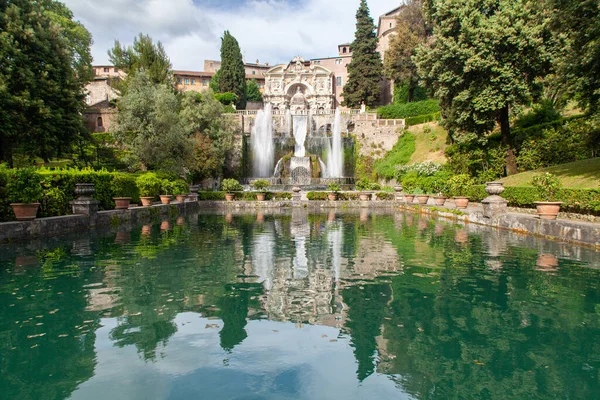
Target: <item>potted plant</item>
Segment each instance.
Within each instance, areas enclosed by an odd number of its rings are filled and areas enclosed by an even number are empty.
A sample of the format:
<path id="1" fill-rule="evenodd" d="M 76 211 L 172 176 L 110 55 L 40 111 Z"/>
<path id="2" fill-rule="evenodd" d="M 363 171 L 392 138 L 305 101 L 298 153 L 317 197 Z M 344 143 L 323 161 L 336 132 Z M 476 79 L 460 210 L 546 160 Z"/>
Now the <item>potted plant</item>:
<path id="1" fill-rule="evenodd" d="M 235 192 L 239 192 L 243 191 L 243 187 L 242 186 L 237 180 L 233 179 L 224 179 L 221 184 L 221 190 L 225 192 L 226 192 L 226 200 L 228 201 L 232 201 L 235 197 Z"/>
<path id="2" fill-rule="evenodd" d="M 159 195 L 162 204 L 170 204 L 170 203 L 172 199 L 172 195 L 168 193 L 172 193 L 172 184 L 169 180 L 165 179 L 161 179 L 161 192 L 160 197 Z"/>
<path id="3" fill-rule="evenodd" d="M 328 186 L 328 190 L 331 192 L 328 195 L 328 199 L 331 201 L 336 201 L 338 198 L 339 193 L 341 189 L 341 188 L 339 184 L 334 182 L 330 182 Z"/>
<path id="4" fill-rule="evenodd" d="M 467 209 L 469 202 L 469 197 L 465 196 L 469 189 L 474 183 L 473 179 L 466 174 L 459 174 L 454 176 L 449 180 L 448 185 L 448 190 L 450 194 L 454 199 L 456 208 L 461 209 Z"/>
<path id="5" fill-rule="evenodd" d="M 119 175 L 115 175 L 111 183 L 113 195 L 114 195 L 113 200 L 115 203 L 115 209 L 120 210 L 124 210 L 128 209 L 131 201 L 132 197 L 126 195 L 131 193 L 132 187 L 132 182 L 131 178 L 125 176 Z"/>
<path id="6" fill-rule="evenodd" d="M 361 192 L 359 194 L 359 199 L 362 201 L 369 201 L 371 198 L 371 193 L 367 191 L 371 190 L 371 185 L 372 185 L 367 179 L 363 178 L 356 182 L 356 189 Z"/>
<path id="7" fill-rule="evenodd" d="M 447 198 L 443 195 L 443 192 L 447 189 L 445 188 L 446 184 L 440 180 L 435 180 L 433 184 L 433 188 L 436 194 L 432 196 L 434 200 L 436 206 L 444 206 L 445 203 Z"/>
<path id="8" fill-rule="evenodd" d="M 40 176 L 36 173 L 34 169 L 27 168 L 25 169 L 17 169 L 12 172 L 8 180 L 6 187 L 14 214 L 17 220 L 24 221 L 35 219 L 40 205 L 40 201 L 44 195 Z"/>
<path id="9" fill-rule="evenodd" d="M 538 216 L 542 219 L 555 220 L 559 212 L 562 202 L 556 201 L 558 191 L 563 187 L 558 177 L 550 173 L 547 172 L 543 174 L 536 175 L 532 178 L 531 183 L 536 189 L 540 197 L 546 201 L 539 201 L 535 202 L 537 209 Z"/>
<path id="10" fill-rule="evenodd" d="M 426 205 L 429 199 L 429 195 L 424 192 L 420 187 L 417 187 L 413 192 L 416 198 L 419 205 Z"/>
<path id="11" fill-rule="evenodd" d="M 264 201 L 266 196 L 266 190 L 270 185 L 269 181 L 268 181 L 264 179 L 260 179 L 253 182 L 252 185 L 257 192 L 256 194 L 258 202 L 259 201 Z"/>
<path id="12" fill-rule="evenodd" d="M 161 181 L 155 174 L 150 172 L 139 176 L 136 180 L 136 184 L 138 188 L 140 194 L 140 198 L 142 205 L 146 207 L 152 205 L 152 201 L 160 194 L 161 188 Z"/>
<path id="13" fill-rule="evenodd" d="M 175 195 L 176 201 L 180 202 L 184 202 L 186 198 L 189 191 L 189 186 L 187 182 L 185 180 L 181 179 L 177 179 L 171 183 L 172 193 L 173 194 Z"/>

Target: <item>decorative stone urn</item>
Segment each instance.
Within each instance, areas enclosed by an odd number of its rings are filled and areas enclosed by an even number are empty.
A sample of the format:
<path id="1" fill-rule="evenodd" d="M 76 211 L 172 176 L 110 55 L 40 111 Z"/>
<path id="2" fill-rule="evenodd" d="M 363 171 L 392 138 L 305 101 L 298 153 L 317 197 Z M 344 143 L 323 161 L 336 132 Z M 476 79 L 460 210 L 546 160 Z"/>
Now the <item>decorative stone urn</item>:
<path id="1" fill-rule="evenodd" d="M 398 184 L 398 185 L 394 187 L 394 190 L 396 194 L 395 197 L 396 201 L 401 201 L 403 197 L 402 193 L 401 193 L 403 189 L 402 185 Z"/>
<path id="2" fill-rule="evenodd" d="M 502 182 L 487 182 L 486 184 L 485 191 L 489 196 L 482 201 L 483 211 L 484 217 L 488 218 L 492 218 L 506 213 L 508 209 L 507 205 L 508 201 L 501 197 L 500 198 L 500 194 L 504 192 L 505 189 Z"/>
<path id="3" fill-rule="evenodd" d="M 301 188 L 297 186 L 296 186 L 292 188 L 292 201 L 296 202 L 301 200 Z"/>
<path id="4" fill-rule="evenodd" d="M 91 197 L 95 192 L 94 184 L 90 183 L 77 183 L 75 186 L 75 194 L 79 197 L 75 200 L 70 202 L 72 208 L 73 214 L 85 215 L 89 217 L 89 226 L 95 226 L 100 202 Z"/>
<path id="5" fill-rule="evenodd" d="M 90 183 L 78 183 L 76 184 L 75 185 L 75 194 L 79 197 L 76 199 L 81 200 L 91 199 L 92 194 L 95 194 L 95 188 L 94 184 Z"/>

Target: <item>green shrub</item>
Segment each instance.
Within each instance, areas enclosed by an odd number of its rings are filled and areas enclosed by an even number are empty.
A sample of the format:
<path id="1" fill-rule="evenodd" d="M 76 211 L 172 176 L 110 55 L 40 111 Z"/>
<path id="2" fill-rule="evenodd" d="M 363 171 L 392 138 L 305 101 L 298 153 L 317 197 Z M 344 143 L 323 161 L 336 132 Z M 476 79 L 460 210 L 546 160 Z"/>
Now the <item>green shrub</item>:
<path id="1" fill-rule="evenodd" d="M 171 182 L 171 190 L 173 195 L 181 195 L 186 194 L 190 192 L 189 188 L 189 184 L 184 180 L 182 179 L 178 179 L 176 180 Z"/>
<path id="2" fill-rule="evenodd" d="M 321 201 L 328 200 L 328 196 L 330 192 L 308 192 L 307 195 L 307 199 L 310 200 L 316 200 Z M 359 198 L 359 194 L 357 193 L 338 193 L 338 200 L 346 201 L 351 200 L 358 200 Z"/>
<path id="3" fill-rule="evenodd" d="M 437 112 L 429 114 L 421 115 L 413 117 L 409 117 L 405 119 L 405 123 L 407 127 L 421 124 L 429 122 L 438 121 L 441 119 L 441 114 L 438 112 Z"/>
<path id="4" fill-rule="evenodd" d="M 57 187 L 53 187 L 45 191 L 44 196 L 41 202 L 41 209 L 39 215 L 41 217 L 48 217 L 53 216 L 66 215 L 71 213 L 71 206 L 69 203 L 69 197 L 64 191 Z"/>
<path id="5" fill-rule="evenodd" d="M 453 176 L 449 179 L 445 194 L 449 197 L 468 196 L 469 192 L 471 188 L 475 183 L 473 179 L 469 175 L 465 174 L 459 174 Z"/>
<path id="6" fill-rule="evenodd" d="M 399 104 L 403 104 L 408 103 L 409 91 L 409 83 L 403 84 L 394 84 L 394 103 Z M 423 101 L 428 99 L 427 92 L 423 87 L 417 86 L 413 91 L 413 96 L 412 101 L 415 102 Z"/>
<path id="7" fill-rule="evenodd" d="M 395 197 L 394 193 L 384 192 L 378 192 L 376 195 L 379 200 L 394 200 L 395 198 Z"/>
<path id="8" fill-rule="evenodd" d="M 381 190 L 381 185 L 375 182 L 370 182 L 367 178 L 363 178 L 358 181 L 357 181 L 355 186 L 357 190 L 366 191 L 370 191 Z"/>
<path id="9" fill-rule="evenodd" d="M 260 179 L 253 182 L 252 185 L 256 191 L 263 192 L 270 186 L 270 182 L 264 179 Z"/>
<path id="10" fill-rule="evenodd" d="M 534 175 L 530 183 L 537 191 L 542 201 L 556 201 L 557 192 L 562 188 L 562 184 L 559 178 L 554 175 L 550 173 L 546 172 L 547 173 Z"/>
<path id="11" fill-rule="evenodd" d="M 112 191 L 113 197 L 124 197 L 139 198 L 139 190 L 137 186 L 135 178 L 133 176 L 124 174 L 114 174 L 112 182 Z"/>
<path id="12" fill-rule="evenodd" d="M 198 193 L 200 201 L 221 201 L 225 200 L 225 192 L 202 191 Z M 292 193 L 288 192 L 267 192 L 266 195 L 266 200 L 290 200 L 292 197 Z M 237 200 L 241 200 L 256 201 L 256 194 L 249 192 L 244 192 L 236 194 Z"/>
<path id="13" fill-rule="evenodd" d="M 226 92 L 224 93 L 215 93 L 214 95 L 215 99 L 219 101 L 222 104 L 226 106 L 237 102 L 239 97 L 235 94 L 230 92 Z"/>
<path id="14" fill-rule="evenodd" d="M 332 192 L 337 193 L 342 190 L 339 184 L 335 182 L 332 182 L 328 184 L 328 190 Z"/>
<path id="15" fill-rule="evenodd" d="M 10 171 L 8 177 L 7 185 L 8 199 L 10 203 L 35 203 L 41 201 L 44 194 L 40 177 L 33 168 L 25 168 L 21 169 L 15 169 Z"/>
<path id="16" fill-rule="evenodd" d="M 378 176 L 387 179 L 393 179 L 396 175 L 396 166 L 408 163 L 416 148 L 415 137 L 412 133 L 406 132 L 400 136 L 395 146 L 381 159 L 376 161 L 374 165 L 374 170 Z"/>
<path id="17" fill-rule="evenodd" d="M 520 115 L 515 122 L 515 128 L 526 128 L 558 120 L 562 117 L 559 111 L 556 110 L 552 101 L 546 100 L 534 106 L 532 110 L 525 114 Z"/>
<path id="18" fill-rule="evenodd" d="M 140 176 L 136 179 L 136 184 L 139 190 L 140 196 L 147 197 L 152 197 L 154 198 L 160 194 L 161 188 L 161 181 L 156 174 L 150 172 L 144 174 Z"/>
<path id="19" fill-rule="evenodd" d="M 426 100 L 422 101 L 402 104 L 392 104 L 378 108 L 377 112 L 379 117 L 385 119 L 400 119 L 436 113 L 440 111 L 439 102 L 438 100 Z"/>
<path id="20" fill-rule="evenodd" d="M 237 180 L 233 179 L 224 179 L 221 184 L 221 190 L 226 192 L 228 193 L 239 192 L 243 191 L 243 187 L 242 186 Z"/>

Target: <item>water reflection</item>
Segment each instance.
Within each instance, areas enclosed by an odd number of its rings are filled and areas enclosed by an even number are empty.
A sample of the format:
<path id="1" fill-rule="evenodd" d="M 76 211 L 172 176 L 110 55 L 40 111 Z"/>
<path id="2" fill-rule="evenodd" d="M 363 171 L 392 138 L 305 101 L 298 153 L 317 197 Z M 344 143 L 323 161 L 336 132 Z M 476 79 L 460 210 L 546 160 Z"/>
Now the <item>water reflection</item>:
<path id="1" fill-rule="evenodd" d="M 593 251 L 470 225 L 459 226 L 412 214 L 388 215 L 368 212 L 308 214 L 302 209 L 290 213 L 268 212 L 257 214 L 201 215 L 174 223 L 169 221 L 99 237 L 78 238 L 51 246 L 28 244 L 4 247 L 0 253 L 0 298 L 4 306 L 0 309 L 1 359 L 0 392 L 8 398 L 33 399 L 124 397 L 193 398 L 202 394 L 225 399 L 253 393 L 266 398 L 387 398 L 401 395 L 419 398 L 595 398 L 599 392 L 600 344 L 600 256 Z M 122 392 L 111 392 L 111 387 L 128 387 Z"/>

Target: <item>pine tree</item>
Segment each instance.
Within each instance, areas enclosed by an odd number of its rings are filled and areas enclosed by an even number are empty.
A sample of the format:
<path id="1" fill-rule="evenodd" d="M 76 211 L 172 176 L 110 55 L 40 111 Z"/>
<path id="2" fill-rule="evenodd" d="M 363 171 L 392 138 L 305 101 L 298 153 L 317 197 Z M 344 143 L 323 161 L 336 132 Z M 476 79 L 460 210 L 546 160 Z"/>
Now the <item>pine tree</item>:
<path id="1" fill-rule="evenodd" d="M 355 39 L 351 45 L 352 55 L 352 60 L 347 67 L 349 76 L 348 81 L 344 87 L 343 97 L 344 97 L 343 105 L 349 107 L 359 107 L 363 101 L 367 106 L 374 106 L 378 104 L 381 93 L 380 83 L 382 78 L 383 67 L 380 55 L 377 50 L 377 39 L 374 22 L 370 15 L 368 6 L 366 0 L 361 0 L 356 16 L 357 21 L 356 26 Z"/>
<path id="2" fill-rule="evenodd" d="M 246 95 L 246 82 L 244 65 L 239 45 L 236 39 L 226 30 L 222 39 L 221 50 L 221 66 L 219 72 L 219 92 L 223 93 L 230 92 L 235 94 L 239 97 L 236 106 L 237 109 L 245 109 L 247 100 Z"/>

